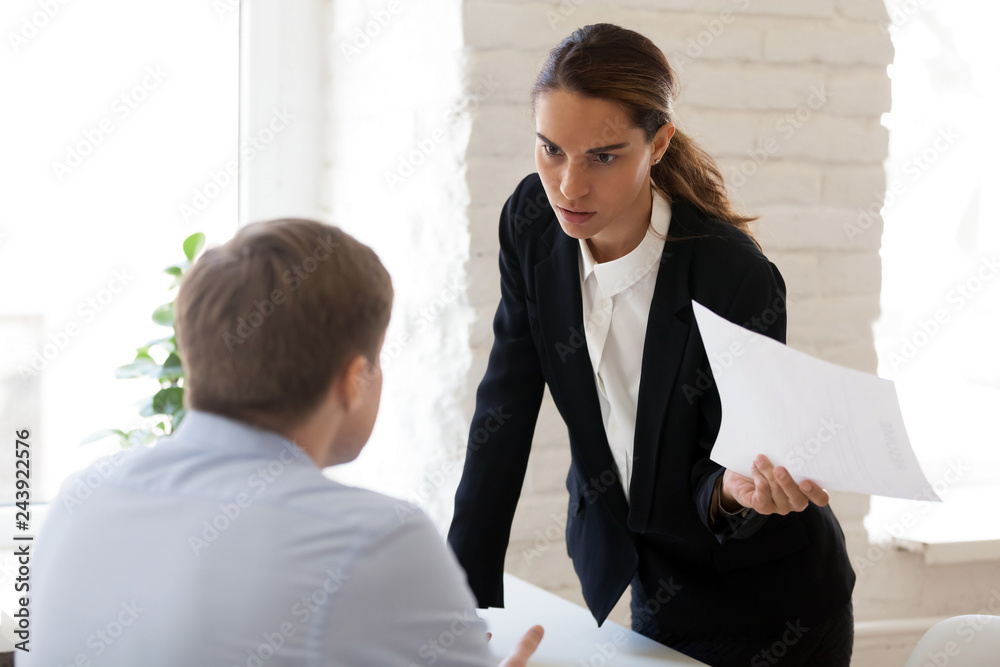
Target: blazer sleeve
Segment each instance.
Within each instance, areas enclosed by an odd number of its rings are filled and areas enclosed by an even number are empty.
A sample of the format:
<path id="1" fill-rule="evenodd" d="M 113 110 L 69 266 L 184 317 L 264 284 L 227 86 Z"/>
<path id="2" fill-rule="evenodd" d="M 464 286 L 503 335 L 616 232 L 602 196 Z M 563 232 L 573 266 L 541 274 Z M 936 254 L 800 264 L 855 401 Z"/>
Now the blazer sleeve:
<path id="1" fill-rule="evenodd" d="M 777 268 L 769 261 L 762 258 L 744 277 L 724 315 L 726 319 L 784 344 L 786 340 L 787 317 L 785 283 Z M 706 456 L 695 463 L 692 474 L 694 500 L 700 519 L 722 544 L 729 539 L 744 539 L 751 536 L 764 525 L 768 517 L 750 509 L 746 516 L 720 516 L 713 524 L 708 517 L 714 484 L 726 470 Z M 700 445 L 709 455 L 721 424 L 721 402 L 717 389 L 713 386 L 712 390 L 705 393 L 700 403 L 702 424 Z"/>
<path id="2" fill-rule="evenodd" d="M 494 340 L 485 374 L 477 390 L 475 411 L 471 423 L 463 474 L 456 493 L 454 515 L 448 534 L 448 541 L 462 567 L 480 608 L 503 606 L 503 569 L 513 516 L 519 498 L 544 389 L 544 379 L 530 328 L 524 272 L 517 249 L 518 233 L 526 219 L 520 212 L 520 199 L 516 190 L 504 207 L 500 221 L 500 250 L 499 259 L 501 298 L 493 322 Z"/>

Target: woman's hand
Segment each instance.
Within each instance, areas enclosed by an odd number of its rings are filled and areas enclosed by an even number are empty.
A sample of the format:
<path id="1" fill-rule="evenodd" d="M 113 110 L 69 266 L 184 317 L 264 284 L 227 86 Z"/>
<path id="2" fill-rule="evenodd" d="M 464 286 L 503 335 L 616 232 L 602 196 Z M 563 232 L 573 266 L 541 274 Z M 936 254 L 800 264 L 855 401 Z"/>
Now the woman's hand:
<path id="1" fill-rule="evenodd" d="M 811 501 L 820 507 L 829 503 L 829 495 L 811 480 L 805 480 L 798 484 L 793 480 L 791 474 L 783 467 L 774 467 L 765 455 L 759 455 L 751 465 L 752 477 L 747 477 L 728 469 L 724 472 L 721 497 L 722 508 L 732 513 L 744 507 L 752 508 L 760 514 L 776 514 L 783 515 L 804 510 Z"/>

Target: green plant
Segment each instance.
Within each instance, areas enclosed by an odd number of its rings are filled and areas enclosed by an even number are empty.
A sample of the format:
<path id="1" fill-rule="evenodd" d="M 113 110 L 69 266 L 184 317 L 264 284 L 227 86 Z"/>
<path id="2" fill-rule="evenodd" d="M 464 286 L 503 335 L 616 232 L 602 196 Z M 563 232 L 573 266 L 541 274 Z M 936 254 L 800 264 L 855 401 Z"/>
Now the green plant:
<path id="1" fill-rule="evenodd" d="M 112 436 L 118 436 L 122 447 L 152 444 L 161 436 L 170 434 L 183 420 L 185 412 L 183 405 L 183 369 L 177 347 L 174 326 L 174 308 L 175 298 L 156 308 L 152 315 L 154 322 L 171 330 L 170 335 L 150 341 L 136 350 L 135 360 L 115 370 L 116 377 L 123 379 L 145 377 L 155 379 L 160 385 L 159 391 L 139 403 L 139 415 L 147 419 L 144 426 L 128 430 L 116 429 L 105 429 L 91 434 L 80 444 L 84 444 Z M 204 248 L 205 234 L 198 232 L 186 238 L 183 243 L 183 250 L 186 260 L 166 268 L 165 272 L 174 278 L 169 290 L 177 289 L 184 275 Z M 153 351 L 157 357 L 164 357 L 160 363 L 154 357 Z"/>

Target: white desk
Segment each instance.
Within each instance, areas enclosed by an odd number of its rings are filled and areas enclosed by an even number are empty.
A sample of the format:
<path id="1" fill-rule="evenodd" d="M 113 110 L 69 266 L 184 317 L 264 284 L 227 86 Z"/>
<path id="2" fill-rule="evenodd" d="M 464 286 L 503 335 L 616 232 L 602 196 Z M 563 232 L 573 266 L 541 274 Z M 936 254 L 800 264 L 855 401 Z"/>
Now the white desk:
<path id="1" fill-rule="evenodd" d="M 590 612 L 583 608 L 509 574 L 504 574 L 505 608 L 478 610 L 478 614 L 485 619 L 493 636 L 490 642 L 491 649 L 499 657 L 508 655 L 515 644 L 532 625 L 539 624 L 545 628 L 544 638 L 529 664 L 534 667 L 585 667 L 618 666 L 622 667 L 702 665 L 704 664 L 608 620 L 599 628 Z"/>

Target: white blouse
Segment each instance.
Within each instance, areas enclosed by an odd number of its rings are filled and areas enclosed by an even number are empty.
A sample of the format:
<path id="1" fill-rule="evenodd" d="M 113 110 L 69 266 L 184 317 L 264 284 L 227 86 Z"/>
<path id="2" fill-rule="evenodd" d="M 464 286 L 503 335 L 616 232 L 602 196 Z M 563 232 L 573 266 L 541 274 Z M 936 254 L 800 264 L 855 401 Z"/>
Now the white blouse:
<path id="1" fill-rule="evenodd" d="M 629 495 L 637 404 L 643 348 L 654 288 L 671 215 L 669 204 L 654 189 L 651 224 L 657 235 L 647 228 L 646 235 L 636 248 L 622 258 L 602 263 L 595 262 L 586 241 L 580 240 L 580 271 L 585 335 L 599 397 L 603 420 L 612 455 L 627 499 Z"/>

